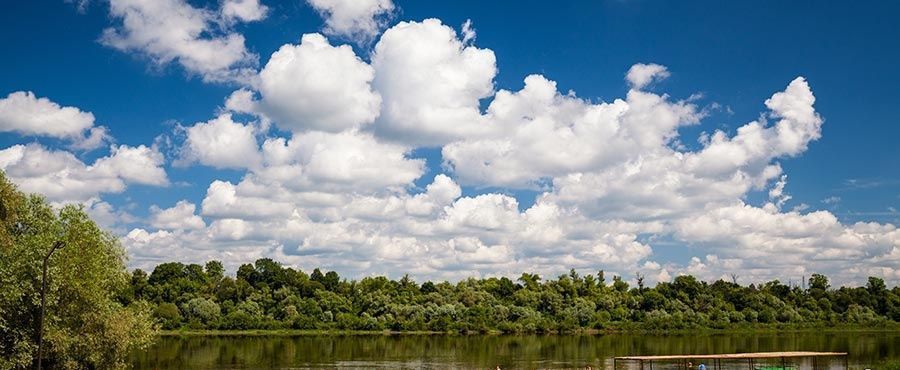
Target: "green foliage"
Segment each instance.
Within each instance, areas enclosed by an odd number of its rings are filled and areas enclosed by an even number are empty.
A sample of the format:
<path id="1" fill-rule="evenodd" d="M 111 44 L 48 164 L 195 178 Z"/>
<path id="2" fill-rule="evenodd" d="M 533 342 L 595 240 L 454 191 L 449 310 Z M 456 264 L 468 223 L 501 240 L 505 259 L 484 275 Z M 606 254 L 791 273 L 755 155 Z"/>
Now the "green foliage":
<path id="1" fill-rule="evenodd" d="M 44 322 L 44 364 L 67 369 L 92 368 L 117 368 L 125 366 L 125 361 L 132 350 L 149 345 L 155 333 L 150 304 L 133 299 L 140 295 L 133 290 L 142 285 L 140 279 L 135 280 L 126 272 L 124 251 L 114 236 L 100 229 L 87 215 L 81 207 L 71 205 L 54 210 L 42 197 L 21 194 L 0 174 L 0 194 L 6 216 L 0 220 L 0 369 L 29 368 L 36 357 L 37 320 L 39 316 L 41 278 L 43 262 L 54 243 L 61 242 L 65 245 L 48 259 L 47 312 Z"/>
<path id="2" fill-rule="evenodd" d="M 612 286 L 605 286 L 603 273 L 582 276 L 573 271 L 554 280 L 544 280 L 536 274 L 523 273 L 516 281 L 506 278 L 465 279 L 457 283 L 427 281 L 419 285 L 407 275 L 395 281 L 382 276 L 364 278 L 358 281 L 342 280 L 336 272 L 316 269 L 309 273 L 282 266 L 269 258 L 240 266 L 236 279 L 223 275 L 220 262 L 212 261 L 202 273 L 191 274 L 189 265 L 174 263 L 161 264 L 153 271 L 146 286 L 135 286 L 131 291 L 144 293 L 141 297 L 157 304 L 156 315 L 166 328 L 173 328 L 173 320 L 180 320 L 175 327 L 230 330 L 273 329 L 429 331 L 473 333 L 494 331 L 521 332 L 574 331 L 590 329 L 639 329 L 659 331 L 707 328 L 784 327 L 819 326 L 841 324 L 877 326 L 896 321 L 900 308 L 900 289 L 888 290 L 881 279 L 871 278 L 866 287 L 831 289 L 826 277 L 814 274 L 806 290 L 772 281 L 759 286 L 744 286 L 721 280 L 709 284 L 690 276 L 681 276 L 653 287 L 632 288 L 619 276 L 614 276 Z M 142 279 L 132 277 L 132 283 L 144 284 Z M 181 317 L 171 309 L 179 304 Z"/>
<path id="3" fill-rule="evenodd" d="M 157 306 L 154 312 L 154 317 L 158 319 L 161 322 L 164 329 L 175 329 L 179 327 L 183 319 L 183 318 L 177 306 L 172 303 L 164 302 Z"/>
<path id="4" fill-rule="evenodd" d="M 221 314 L 221 310 L 218 304 L 210 299 L 204 298 L 194 298 L 183 304 L 182 311 L 185 318 L 190 322 L 204 326 L 214 326 L 217 324 Z"/>

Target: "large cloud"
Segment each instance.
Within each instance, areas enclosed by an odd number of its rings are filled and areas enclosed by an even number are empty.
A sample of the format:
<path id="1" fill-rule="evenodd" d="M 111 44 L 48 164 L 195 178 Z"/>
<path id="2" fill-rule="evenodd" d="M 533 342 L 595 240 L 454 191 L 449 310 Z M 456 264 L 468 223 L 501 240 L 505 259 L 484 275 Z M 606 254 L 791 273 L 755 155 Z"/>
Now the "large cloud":
<path id="1" fill-rule="evenodd" d="M 0 169 L 4 170 L 9 178 L 25 191 L 43 194 L 50 200 L 56 202 L 84 202 L 97 197 L 103 193 L 122 193 L 128 184 L 141 184 L 155 186 L 166 186 L 169 182 L 163 166 L 164 158 L 156 149 L 143 146 L 132 147 L 124 145 L 111 147 L 110 155 L 96 160 L 93 164 L 87 165 L 69 152 L 49 149 L 37 144 L 15 145 L 0 151 Z"/>
<path id="2" fill-rule="evenodd" d="M 656 127 L 656 131 L 645 129 L 656 125 L 637 122 L 642 130 L 644 149 L 632 147 L 632 154 L 607 166 L 588 171 L 570 173 L 553 179 L 554 191 L 547 197 L 563 204 L 578 204 L 582 210 L 598 216 L 634 219 L 685 216 L 711 204 L 725 204 L 741 198 L 752 190 L 760 190 L 781 174 L 781 166 L 771 161 L 776 158 L 795 155 L 805 150 L 808 144 L 820 136 L 821 120 L 812 107 L 814 99 L 808 85 L 802 77 L 791 82 L 785 91 L 776 93 L 767 102 L 773 117 L 782 117 L 773 127 L 754 121 L 741 126 L 732 138 L 722 131 L 715 132 L 700 151 L 685 152 L 670 148 L 665 144 L 675 133 L 668 124 Z M 630 104 L 629 113 L 647 122 L 663 122 L 665 117 L 678 117 L 658 108 L 666 105 L 638 105 Z M 636 94 L 648 101 L 660 98 L 647 93 L 631 90 L 628 95 Z M 785 108 L 789 105 L 772 104 L 773 101 L 790 101 L 789 111 Z"/>
<path id="3" fill-rule="evenodd" d="M 180 63 L 189 73 L 199 75 L 206 81 L 249 81 L 259 58 L 244 47 L 244 36 L 221 27 L 237 20 L 247 21 L 262 19 L 266 10 L 256 1 L 224 1 L 222 10 L 212 10 L 194 7 L 183 0 L 110 0 L 110 15 L 120 23 L 105 30 L 100 40 L 105 45 L 124 51 L 135 51 L 146 56 L 160 67 L 174 61 Z"/>
<path id="4" fill-rule="evenodd" d="M 305 34 L 299 45 L 284 45 L 274 53 L 259 75 L 259 88 L 262 98 L 258 109 L 286 130 L 300 131 L 309 129 L 336 132 L 358 127 L 372 122 L 378 115 L 381 102 L 380 96 L 372 90 L 370 83 L 374 77 L 373 68 L 358 58 L 349 45 L 333 46 L 320 34 Z"/>
<path id="5" fill-rule="evenodd" d="M 772 203 L 757 208 L 739 201 L 730 205 L 710 208 L 698 216 L 678 221 L 674 224 L 676 237 L 707 247 L 714 257 L 712 262 L 729 261 L 734 273 L 741 274 L 751 282 L 778 276 L 778 271 L 785 271 L 788 275 L 802 276 L 817 272 L 827 271 L 832 278 L 838 281 L 861 281 L 865 274 L 874 274 L 896 282 L 900 276 L 895 269 L 900 262 L 900 231 L 893 225 L 860 222 L 850 225 L 842 225 L 834 215 L 827 211 L 817 211 L 804 214 L 794 211 L 783 213 Z M 710 277 L 724 273 L 721 269 L 715 268 L 705 274 Z"/>
<path id="6" fill-rule="evenodd" d="M 94 115 L 71 106 L 62 106 L 46 98 L 37 98 L 33 92 L 18 91 L 11 93 L 5 98 L 0 98 L 0 132 L 13 132 L 28 136 L 42 136 L 65 139 L 71 142 L 73 147 L 80 149 L 94 149 L 102 145 L 109 139 L 106 128 L 102 126 L 95 126 Z"/>
<path id="7" fill-rule="evenodd" d="M 694 106 L 680 102 L 669 102 L 664 97 L 638 91 L 630 91 L 625 100 L 618 99 L 610 103 L 593 104 L 570 95 L 559 94 L 555 83 L 538 74 L 525 78 L 525 87 L 516 93 L 504 90 L 497 93 L 487 112 L 483 123 L 493 128 L 491 135 L 480 138 L 470 138 L 451 143 L 443 148 L 443 157 L 465 183 L 482 186 L 535 187 L 543 179 L 588 171 L 597 171 L 642 157 L 668 155 L 672 151 L 664 145 L 675 135 L 678 127 L 697 123 L 700 116 Z"/>
<path id="8" fill-rule="evenodd" d="M 421 22 L 402 22 L 385 31 L 375 48 L 372 64 L 375 69 L 374 85 L 383 98 L 382 112 L 375 129 L 380 135 L 416 146 L 443 145 L 448 142 L 484 134 L 488 129 L 482 121 L 479 109 L 479 100 L 490 96 L 493 92 L 493 78 L 497 72 L 495 57 L 493 51 L 464 44 L 451 27 L 444 25 L 438 19 L 428 19 Z"/>

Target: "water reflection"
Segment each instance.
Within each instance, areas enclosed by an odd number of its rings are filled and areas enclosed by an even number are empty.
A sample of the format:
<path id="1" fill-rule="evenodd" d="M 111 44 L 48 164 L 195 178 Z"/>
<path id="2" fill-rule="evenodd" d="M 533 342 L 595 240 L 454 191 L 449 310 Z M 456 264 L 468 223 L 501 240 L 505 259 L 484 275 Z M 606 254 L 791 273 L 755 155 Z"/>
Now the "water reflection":
<path id="1" fill-rule="evenodd" d="M 876 368 L 887 360 L 900 361 L 900 333 L 878 332 L 807 333 L 732 334 L 710 334 L 667 336 L 618 334 L 593 336 L 585 335 L 560 336 L 554 335 L 453 336 L 441 335 L 367 335 L 329 336 L 163 337 L 150 350 L 135 354 L 133 363 L 137 369 L 252 369 L 342 368 L 496 368 L 582 368 L 589 365 L 596 369 L 612 369 L 612 356 L 669 354 L 753 352 L 802 350 L 807 351 L 848 351 L 851 368 L 864 367 Z M 747 363 L 727 364 L 729 368 L 748 369 Z M 658 364 L 653 369 L 676 368 L 674 364 Z M 835 360 L 832 367 L 843 367 L 842 360 Z M 819 362 L 820 368 L 826 368 L 829 362 Z"/>

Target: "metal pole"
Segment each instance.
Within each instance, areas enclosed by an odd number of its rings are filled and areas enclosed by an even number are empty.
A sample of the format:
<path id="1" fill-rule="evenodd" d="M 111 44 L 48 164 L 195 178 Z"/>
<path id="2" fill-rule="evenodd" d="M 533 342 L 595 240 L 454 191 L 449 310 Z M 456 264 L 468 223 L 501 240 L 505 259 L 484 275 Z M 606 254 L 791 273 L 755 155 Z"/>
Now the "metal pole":
<path id="1" fill-rule="evenodd" d="M 45 307 L 45 297 L 47 281 L 47 272 L 49 259 L 56 250 L 64 246 L 64 242 L 58 241 L 53 244 L 53 245 L 43 261 L 43 266 L 41 287 L 40 294 L 40 314 L 38 318 L 38 331 L 37 335 L 38 355 L 36 366 L 36 369 L 41 370 L 42 368 L 43 344 L 43 325 L 46 308 Z"/>

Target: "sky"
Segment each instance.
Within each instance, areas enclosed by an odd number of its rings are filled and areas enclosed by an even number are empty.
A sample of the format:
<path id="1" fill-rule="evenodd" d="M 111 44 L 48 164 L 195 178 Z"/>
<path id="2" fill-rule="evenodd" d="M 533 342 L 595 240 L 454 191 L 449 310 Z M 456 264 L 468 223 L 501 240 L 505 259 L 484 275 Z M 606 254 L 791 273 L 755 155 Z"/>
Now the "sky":
<path id="1" fill-rule="evenodd" d="M 859 284 L 872 275 L 900 284 L 900 145 L 900 46 L 900 3 L 868 1 L 702 1 L 686 2 L 631 0 L 556 2 L 540 1 L 244 0 L 43 0 L 5 3 L 0 19 L 0 169 L 24 191 L 42 194 L 55 205 L 77 203 L 122 241 L 131 268 L 151 269 L 160 262 L 221 260 L 230 269 L 263 257 L 306 270 L 321 267 L 351 278 L 374 275 L 447 280 L 534 272 L 552 277 L 572 269 L 665 281 L 684 273 L 710 280 L 737 277 L 739 282 L 798 281 L 814 273 L 825 273 L 837 284 Z"/>

